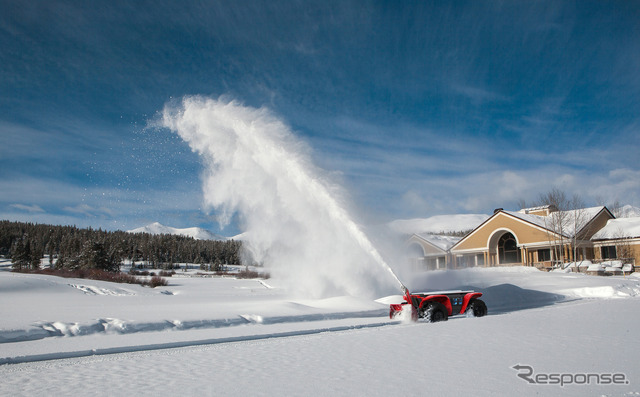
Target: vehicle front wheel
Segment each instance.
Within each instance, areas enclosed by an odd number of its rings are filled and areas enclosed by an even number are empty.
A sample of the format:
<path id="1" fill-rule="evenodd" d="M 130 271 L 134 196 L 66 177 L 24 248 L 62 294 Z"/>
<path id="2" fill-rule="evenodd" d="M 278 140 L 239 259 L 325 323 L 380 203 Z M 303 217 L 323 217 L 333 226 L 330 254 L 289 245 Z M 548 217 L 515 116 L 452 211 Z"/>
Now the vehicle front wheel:
<path id="1" fill-rule="evenodd" d="M 436 302 L 430 302 L 421 310 L 421 318 L 428 322 L 434 322 L 447 321 L 448 317 L 447 309 L 442 303 Z"/>
<path id="2" fill-rule="evenodd" d="M 469 305 L 466 311 L 469 316 L 477 317 L 481 317 L 486 315 L 488 310 L 486 304 L 482 300 L 474 298 L 470 300 Z"/>

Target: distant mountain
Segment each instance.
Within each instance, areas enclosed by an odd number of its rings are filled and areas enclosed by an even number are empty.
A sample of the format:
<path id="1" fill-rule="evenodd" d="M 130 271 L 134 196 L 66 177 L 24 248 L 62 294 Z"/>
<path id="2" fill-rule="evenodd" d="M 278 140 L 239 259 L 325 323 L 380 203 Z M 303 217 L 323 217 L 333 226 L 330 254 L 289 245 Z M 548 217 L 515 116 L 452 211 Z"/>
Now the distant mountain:
<path id="1" fill-rule="evenodd" d="M 629 205 L 625 205 L 619 209 L 618 218 L 623 218 L 640 217 L 640 208 L 638 207 L 633 206 Z"/>
<path id="2" fill-rule="evenodd" d="M 422 218 L 399 220 L 394 220 L 388 224 L 389 228 L 397 233 L 406 234 L 435 233 L 446 232 L 445 233 L 467 231 L 473 229 L 489 218 L 489 215 L 481 214 L 459 214 L 455 215 L 439 215 L 428 218 Z"/>
<path id="3" fill-rule="evenodd" d="M 194 238 L 200 240 L 227 240 L 227 237 L 220 236 L 201 228 L 196 227 L 179 229 L 163 225 L 158 222 L 128 231 L 130 233 L 138 233 L 161 234 L 180 235 Z"/>
<path id="4" fill-rule="evenodd" d="M 233 240 L 238 241 L 248 240 L 248 234 L 245 232 L 240 233 L 240 234 L 230 237 L 226 238 L 229 240 Z"/>

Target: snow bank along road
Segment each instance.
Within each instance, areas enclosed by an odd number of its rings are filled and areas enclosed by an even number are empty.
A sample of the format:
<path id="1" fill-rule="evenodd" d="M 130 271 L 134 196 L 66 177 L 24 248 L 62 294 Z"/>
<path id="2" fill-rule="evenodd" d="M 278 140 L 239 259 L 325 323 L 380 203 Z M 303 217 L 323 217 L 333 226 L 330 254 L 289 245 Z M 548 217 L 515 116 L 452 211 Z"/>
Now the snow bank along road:
<path id="1" fill-rule="evenodd" d="M 500 271 L 489 269 L 440 274 L 417 282 L 428 288 L 431 281 L 445 287 L 474 285 L 484 291 L 491 315 L 483 318 L 451 318 L 448 322 L 432 324 L 390 322 L 386 317 L 386 306 L 374 302 L 346 297 L 315 301 L 289 300 L 281 289 L 267 288 L 256 280 L 208 279 L 175 279 L 164 291 L 83 280 L 69 280 L 0 272 L 0 293 L 5 299 L 0 329 L 3 337 L 0 395 L 33 395 L 46 392 L 64 395 L 79 392 L 101 395 L 117 393 L 146 395 L 162 393 L 224 395 L 240 392 L 249 395 L 388 395 L 393 394 L 469 395 L 518 394 L 531 395 L 640 395 L 640 370 L 637 365 L 638 347 L 640 278 L 604 278 L 565 274 L 549 274 L 514 268 Z M 62 336 L 26 337 L 40 329 Z M 564 375 L 565 385 L 552 384 L 553 374 Z M 82 324 L 100 323 L 104 325 L 81 332 Z M 606 382 L 615 374 L 621 382 Z M 155 326 L 164 322 L 174 324 L 163 328 Z M 223 318 L 233 323 L 222 327 Z M 156 324 L 145 330 L 143 324 Z"/>

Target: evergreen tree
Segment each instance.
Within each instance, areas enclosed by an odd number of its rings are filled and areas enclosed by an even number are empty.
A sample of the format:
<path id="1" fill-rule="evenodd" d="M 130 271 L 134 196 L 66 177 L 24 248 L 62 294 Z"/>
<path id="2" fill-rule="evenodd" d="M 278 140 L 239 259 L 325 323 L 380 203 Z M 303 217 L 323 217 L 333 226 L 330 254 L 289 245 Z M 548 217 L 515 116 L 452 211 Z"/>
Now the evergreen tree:
<path id="1" fill-rule="evenodd" d="M 43 252 L 41 248 L 37 245 L 36 244 L 32 244 L 29 251 L 29 258 L 30 270 L 38 270 L 40 269 L 40 265 L 41 259 L 43 256 Z"/>
<path id="2" fill-rule="evenodd" d="M 170 235 L 153 235 L 145 233 L 132 234 L 120 231 L 110 232 L 99 229 L 79 229 L 73 226 L 58 226 L 6 221 L 0 221 L 0 255 L 10 255 L 15 270 L 39 269 L 40 260 L 46 252 L 50 258 L 50 264 L 57 257 L 54 268 L 76 269 L 82 267 L 96 267 L 117 272 L 123 260 L 140 261 L 158 267 L 170 267 L 175 263 L 192 263 L 213 264 L 215 269 L 216 264 L 240 264 L 239 254 L 241 243 L 232 240 L 226 241 L 196 240 L 190 237 Z"/>
<path id="3" fill-rule="evenodd" d="M 55 266 L 56 269 L 62 269 L 66 267 L 66 263 L 65 260 L 64 255 L 62 252 L 58 254 L 58 257 Z"/>
<path id="4" fill-rule="evenodd" d="M 22 239 L 18 239 L 14 245 L 12 252 L 11 251 L 12 266 L 14 270 L 23 270 L 28 266 L 29 262 L 29 255 L 27 249 L 23 243 Z"/>
<path id="5" fill-rule="evenodd" d="M 91 240 L 85 242 L 79 257 L 79 267 L 85 269 L 98 269 L 105 270 L 109 267 L 107 254 L 103 244 L 101 242 L 89 241 Z"/>

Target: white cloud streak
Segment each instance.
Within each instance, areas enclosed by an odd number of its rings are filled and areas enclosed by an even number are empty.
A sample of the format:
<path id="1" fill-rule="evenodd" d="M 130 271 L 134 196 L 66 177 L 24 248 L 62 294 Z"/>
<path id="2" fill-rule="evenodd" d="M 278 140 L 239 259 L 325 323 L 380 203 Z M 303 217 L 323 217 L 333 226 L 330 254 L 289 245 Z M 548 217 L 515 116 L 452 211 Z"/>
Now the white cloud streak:
<path id="1" fill-rule="evenodd" d="M 15 204 L 12 204 L 8 207 L 15 209 L 31 213 L 38 213 L 45 212 L 40 206 L 36 205 Z"/>

